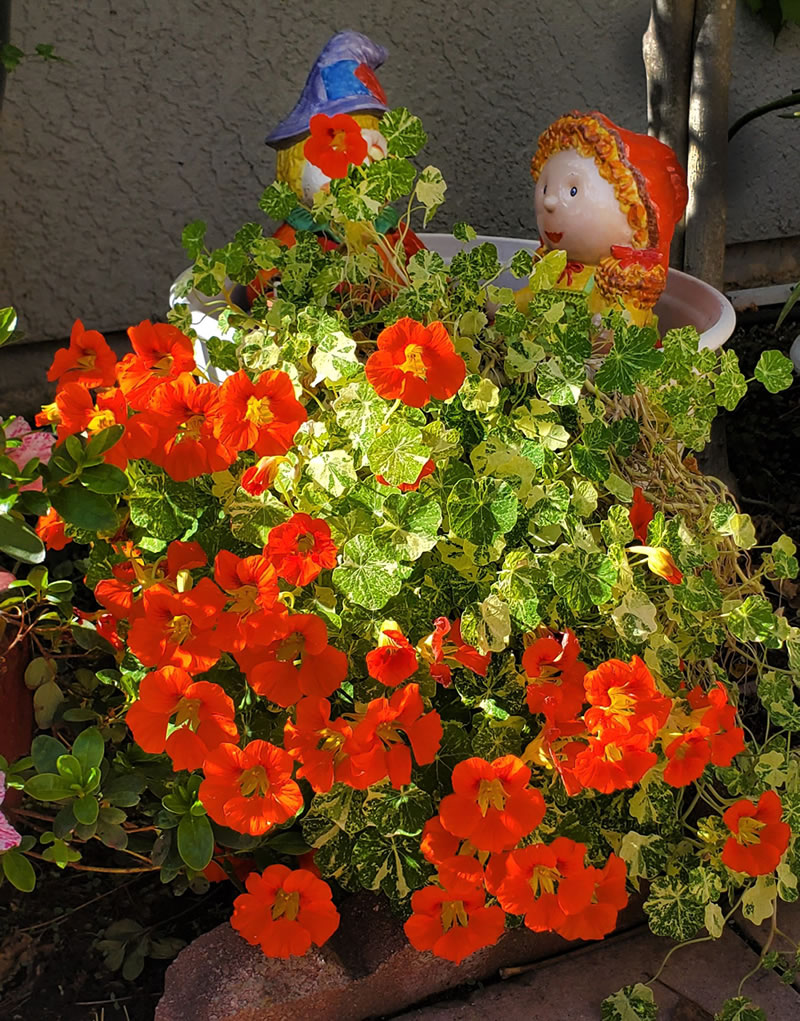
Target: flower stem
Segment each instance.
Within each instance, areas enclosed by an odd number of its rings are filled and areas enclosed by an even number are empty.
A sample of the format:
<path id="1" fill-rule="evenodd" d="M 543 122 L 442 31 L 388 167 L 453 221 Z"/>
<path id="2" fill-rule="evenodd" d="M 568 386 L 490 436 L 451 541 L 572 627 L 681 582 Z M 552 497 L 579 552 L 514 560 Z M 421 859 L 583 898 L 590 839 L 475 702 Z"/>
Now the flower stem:
<path id="1" fill-rule="evenodd" d="M 776 897 L 772 915 L 772 919 L 769 933 L 767 941 L 762 949 L 756 965 L 741 979 L 737 989 L 737 996 L 741 996 L 743 987 L 748 980 L 759 971 L 768 952 L 774 940 L 777 930 L 777 914 L 778 902 Z"/>

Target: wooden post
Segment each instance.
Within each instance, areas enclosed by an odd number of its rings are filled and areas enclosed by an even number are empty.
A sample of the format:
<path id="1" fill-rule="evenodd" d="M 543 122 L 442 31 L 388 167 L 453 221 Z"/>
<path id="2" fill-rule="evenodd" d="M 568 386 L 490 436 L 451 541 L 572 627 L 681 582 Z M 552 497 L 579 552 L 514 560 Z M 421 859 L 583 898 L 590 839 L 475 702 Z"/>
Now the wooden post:
<path id="1" fill-rule="evenodd" d="M 676 228 L 671 251 L 671 262 L 721 290 L 723 286 L 726 222 L 726 177 L 728 137 L 728 95 L 735 0 L 651 0 L 651 19 L 643 39 L 643 54 L 647 76 L 649 133 L 672 147 L 687 170 L 689 197 L 684 223 Z M 720 478 L 736 492 L 736 484 L 728 465 L 724 420 L 716 419 L 710 442 L 699 458 L 703 471 Z"/>
<path id="2" fill-rule="evenodd" d="M 694 32 L 695 37 L 688 120 L 689 142 L 687 171 L 689 190 L 684 247 L 684 270 L 722 290 L 726 229 L 726 184 L 729 80 L 731 51 L 735 13 L 735 0 L 696 0 Z"/>
<path id="3" fill-rule="evenodd" d="M 652 0 L 649 24 L 643 38 L 643 55 L 647 78 L 648 133 L 671 147 L 677 155 L 682 166 L 687 167 L 689 144 L 689 107 L 696 0 Z M 671 248 L 671 264 L 683 266 L 684 221 L 676 227 Z"/>

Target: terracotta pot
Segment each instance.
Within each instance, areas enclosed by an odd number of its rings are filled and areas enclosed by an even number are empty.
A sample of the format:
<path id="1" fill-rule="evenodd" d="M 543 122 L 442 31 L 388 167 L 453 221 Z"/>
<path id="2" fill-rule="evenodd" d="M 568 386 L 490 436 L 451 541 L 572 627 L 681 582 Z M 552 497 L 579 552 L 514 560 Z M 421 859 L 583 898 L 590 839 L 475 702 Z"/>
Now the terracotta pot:
<path id="1" fill-rule="evenodd" d="M 305 956 L 283 959 L 265 957 L 258 946 L 250 946 L 226 922 L 186 946 L 166 972 L 164 995 L 156 1008 L 155 1021 L 284 1021 L 290 1017 L 307 1021 L 360 1021 L 391 1014 L 465 984 L 490 980 L 501 968 L 518 966 L 559 956 L 586 944 L 566 941 L 554 933 L 535 933 L 522 926 L 505 932 L 496 945 L 481 949 L 458 965 L 411 948 L 400 921 L 383 897 L 364 891 L 349 896 L 340 904 L 341 923 L 335 935 L 321 948 L 312 947 Z M 616 932 L 622 933 L 644 922 L 640 898 L 635 895 L 619 917 Z M 533 1004 L 529 1017 L 540 1019 Z M 567 1011 L 557 1020 L 571 1016 Z"/>
<path id="2" fill-rule="evenodd" d="M 0 753 L 11 762 L 29 753 L 34 730 L 33 694 L 25 684 L 24 675 L 29 659 L 29 648 L 27 640 L 11 644 L 11 639 L 5 635 L 0 642 Z M 11 802 L 16 792 L 9 791 L 7 804 Z"/>

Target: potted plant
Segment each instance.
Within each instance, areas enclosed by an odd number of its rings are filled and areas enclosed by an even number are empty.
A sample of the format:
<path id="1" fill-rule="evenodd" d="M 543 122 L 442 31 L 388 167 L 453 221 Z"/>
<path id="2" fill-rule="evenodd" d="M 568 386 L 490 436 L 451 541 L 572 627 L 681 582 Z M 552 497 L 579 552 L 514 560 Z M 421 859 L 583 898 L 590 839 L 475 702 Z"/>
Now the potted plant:
<path id="1" fill-rule="evenodd" d="M 785 536 L 757 555 L 754 529 L 719 481 L 698 474 L 692 451 L 702 449 L 718 407 L 732 408 L 747 388 L 734 352 L 702 349 L 692 326 L 658 335 L 614 310 L 594 323 L 584 299 L 555 289 L 565 254 L 514 254 L 510 269 L 533 293 L 524 313 L 497 280 L 502 268 L 495 246 L 481 242 L 445 258 L 426 247 L 407 257 L 400 220 L 394 246 L 374 224 L 399 200 L 428 222 L 445 195 L 440 172 L 411 164 L 426 140 L 419 119 L 398 108 L 380 121 L 387 152 L 367 165 L 347 162 L 312 211 L 346 245 L 327 248 L 307 229 L 287 248 L 251 222 L 223 247 L 209 250 L 198 222 L 183 233 L 194 266 L 185 288 L 226 297 L 219 321 L 231 339 L 207 338 L 208 367 L 225 377 L 217 386 L 195 360 L 191 309 L 177 304 L 167 322 L 130 328 L 133 351 L 118 362 L 100 336 L 79 324 L 51 370 L 59 391 L 42 416 L 58 428 L 58 445 L 44 484 L 68 537 L 86 546 L 86 580 L 100 607 L 85 624 L 110 660 L 96 663 L 94 683 L 68 689 L 58 737 L 37 736 L 30 759 L 9 766 L 10 782 L 53 814 L 37 857 L 91 868 L 95 837 L 138 867 L 158 869 L 164 882 L 197 888 L 215 866 L 240 886 L 231 922 L 247 941 L 280 958 L 323 944 L 337 927 L 340 898 L 357 889 L 390 899 L 413 946 L 459 962 L 518 923 L 573 939 L 599 939 L 612 930 L 632 886 L 643 886 L 650 928 L 677 941 L 717 937 L 738 912 L 759 923 L 797 893 L 799 760 L 791 738 L 800 725 L 791 682 L 800 665 L 800 631 L 766 599 L 762 580 L 796 575 L 795 548 Z M 766 351 L 755 370 L 756 382 L 775 392 L 792 382 L 787 358 Z M 289 219 L 299 203 L 295 192 L 280 182 L 265 191 L 260 207 L 273 218 Z M 746 733 L 739 707 L 741 673 L 759 694 L 758 723 Z M 247 287 L 260 271 L 269 279 L 246 312 L 232 301 L 227 281 Z M 634 1004 L 653 1002 L 651 990 L 640 986 L 624 994 Z M 458 242 L 478 241 L 462 223 L 453 230 Z"/>

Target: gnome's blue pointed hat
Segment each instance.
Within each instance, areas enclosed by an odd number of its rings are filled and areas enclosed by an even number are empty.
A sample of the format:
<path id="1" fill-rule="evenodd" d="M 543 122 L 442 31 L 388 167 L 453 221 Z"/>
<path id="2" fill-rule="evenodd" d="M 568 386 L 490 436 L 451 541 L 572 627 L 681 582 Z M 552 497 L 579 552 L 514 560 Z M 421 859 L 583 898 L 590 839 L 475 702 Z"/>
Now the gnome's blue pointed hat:
<path id="1" fill-rule="evenodd" d="M 362 34 L 348 30 L 334 35 L 323 49 L 312 68 L 298 102 L 292 111 L 264 140 L 274 148 L 294 137 L 308 132 L 311 117 L 321 112 L 331 116 L 336 114 L 374 111 L 381 114 L 388 109 L 387 100 L 374 72 L 387 58 L 389 52 Z"/>

